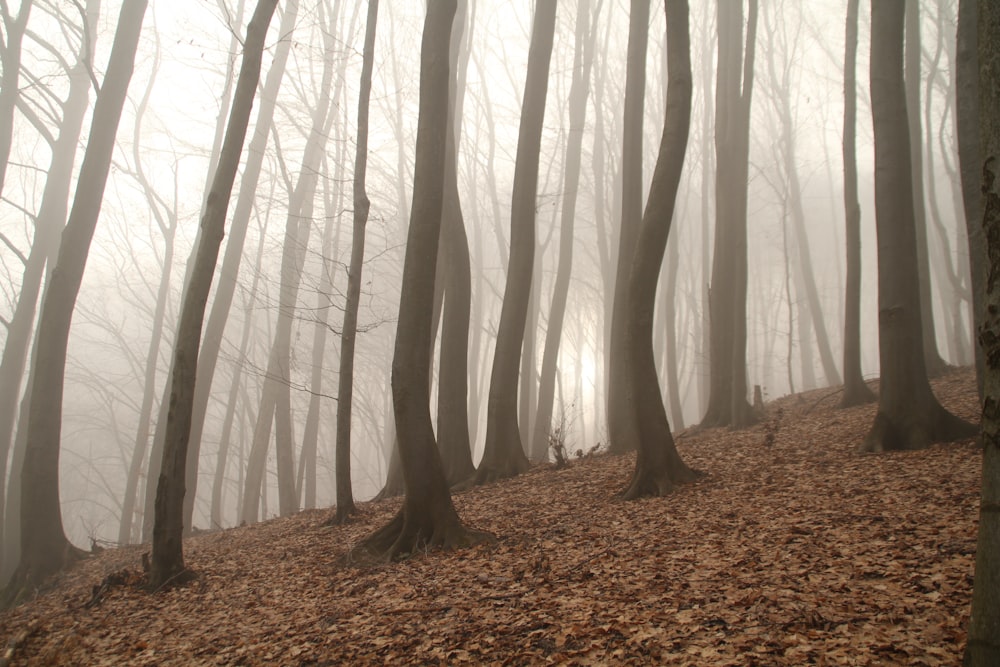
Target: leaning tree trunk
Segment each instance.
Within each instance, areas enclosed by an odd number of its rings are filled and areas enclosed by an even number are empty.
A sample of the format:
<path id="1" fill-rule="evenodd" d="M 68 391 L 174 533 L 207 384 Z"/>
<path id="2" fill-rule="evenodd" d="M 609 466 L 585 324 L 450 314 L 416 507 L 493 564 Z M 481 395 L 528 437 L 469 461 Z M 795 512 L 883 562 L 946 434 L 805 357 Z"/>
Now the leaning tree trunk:
<path id="1" fill-rule="evenodd" d="M 989 277 L 985 285 L 986 317 L 979 329 L 979 340 L 986 362 L 984 405 L 982 414 L 983 472 L 973 597 L 964 664 L 974 667 L 1000 665 L 1000 179 L 1000 95 L 996 83 L 1000 76 L 1000 4 L 987 0 L 978 3 L 978 15 L 979 107 L 983 208 L 982 227 L 988 254 Z"/>
<path id="2" fill-rule="evenodd" d="M 2 602 L 8 604 L 16 602 L 21 594 L 38 587 L 43 580 L 59 570 L 75 552 L 63 529 L 59 490 L 59 461 L 65 365 L 72 316 L 83 276 L 90 246 L 98 220 L 115 144 L 115 139 L 134 65 L 134 61 L 147 4 L 146 0 L 137 0 L 122 6 L 103 84 L 96 98 L 89 138 L 77 182 L 75 197 L 63 235 L 57 260 L 42 305 L 38 328 L 37 351 L 27 427 L 27 447 L 22 471 L 21 526 L 21 553 L 18 568 L 4 592 Z"/>
<path id="3" fill-rule="evenodd" d="M 336 523 L 343 523 L 356 512 L 351 481 L 351 451 L 352 397 L 354 374 L 354 362 L 361 283 L 364 260 L 365 237 L 370 205 L 365 183 L 367 166 L 369 105 L 379 0 L 369 0 L 358 107 L 356 154 L 353 184 L 353 232 L 347 291 L 341 339 L 335 456 L 336 480 Z"/>
<path id="4" fill-rule="evenodd" d="M 441 221 L 448 123 L 449 37 L 456 8 L 456 0 L 440 0 L 428 6 L 421 48 L 420 96 L 411 220 L 406 247 L 391 379 L 395 420 L 398 427 L 398 447 L 405 483 L 405 497 L 402 508 L 392 521 L 364 539 L 351 555 L 390 560 L 409 555 L 428 547 L 452 548 L 471 544 L 486 539 L 486 535 L 464 528 L 452 503 L 435 440 L 430 411 L 431 318 Z"/>
<path id="5" fill-rule="evenodd" d="M 692 91 L 687 0 L 665 0 L 668 81 L 664 127 L 649 194 L 640 229 L 628 284 L 626 312 L 628 401 L 632 408 L 633 428 L 639 437 L 636 464 L 630 484 L 623 498 L 632 499 L 648 495 L 663 495 L 671 491 L 676 484 L 694 479 L 695 474 L 681 459 L 674 445 L 658 381 L 654 356 L 653 337 L 654 309 L 658 278 L 671 225 L 689 133 Z"/>
<path id="6" fill-rule="evenodd" d="M 529 464 L 524 451 L 518 425 L 517 405 L 518 371 L 531 288 L 535 247 L 535 219 L 541 136 L 556 15 L 556 0 L 542 0 L 536 6 L 530 46 L 515 165 L 511 211 L 511 251 L 494 355 L 488 402 L 487 429 L 484 453 L 475 477 L 478 484 L 516 475 L 526 470 Z"/>
<path id="7" fill-rule="evenodd" d="M 613 453 L 622 453 L 636 449 L 638 435 L 634 430 L 635 423 L 629 401 L 627 366 L 628 342 L 626 338 L 627 314 L 623 312 L 627 299 L 629 277 L 642 215 L 642 163 L 643 117 L 650 6 L 649 0 L 632 0 L 630 6 L 624 105 L 622 154 L 621 165 L 621 217 L 608 346 L 607 411 L 609 450 Z"/>
<path id="8" fill-rule="evenodd" d="M 903 33 L 905 0 L 880 0 L 872 5 L 872 44 L 870 64 L 871 92 L 875 146 L 875 188 L 878 249 L 879 343 L 881 378 L 878 412 L 861 449 L 868 451 L 923 448 L 933 442 L 971 436 L 976 429 L 946 411 L 933 395 L 927 376 L 922 335 L 916 226 L 914 220 L 909 135 L 903 73 Z"/>
<path id="9" fill-rule="evenodd" d="M 208 297 L 224 233 L 224 227 L 230 199 L 240 161 L 260 72 L 265 39 L 278 0 L 260 0 L 248 25 L 241 68 L 219 164 L 213 180 L 201 226 L 201 235 L 183 302 L 174 353 L 173 372 L 170 379 L 170 408 L 167 419 L 161 470 L 157 483 L 149 587 L 154 590 L 185 577 L 186 571 L 182 546 L 186 467 L 194 397 L 195 379 L 202 328 Z"/>
<path id="10" fill-rule="evenodd" d="M 846 24 L 844 79 L 844 101 L 843 144 L 846 261 L 846 273 L 843 362 L 844 378 L 844 392 L 840 405 L 846 407 L 874 401 L 875 395 L 864 381 L 861 366 L 860 320 L 861 296 L 861 235 L 860 228 L 861 212 L 858 195 L 856 147 L 856 118 L 857 114 L 856 61 L 858 37 L 858 20 L 859 0 L 848 0 Z"/>

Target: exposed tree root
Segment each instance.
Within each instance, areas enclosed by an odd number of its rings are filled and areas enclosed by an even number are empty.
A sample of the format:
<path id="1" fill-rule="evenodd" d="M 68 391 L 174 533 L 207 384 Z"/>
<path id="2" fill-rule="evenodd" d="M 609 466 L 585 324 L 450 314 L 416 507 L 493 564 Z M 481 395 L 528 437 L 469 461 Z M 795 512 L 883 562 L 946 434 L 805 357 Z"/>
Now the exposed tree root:
<path id="1" fill-rule="evenodd" d="M 841 408 L 847 408 L 874 402 L 878 398 L 876 394 L 866 383 L 862 382 L 857 384 L 845 385 L 843 391 L 843 395 L 838 405 Z"/>
<path id="2" fill-rule="evenodd" d="M 662 466 L 655 467 L 637 463 L 629 485 L 620 496 L 622 500 L 633 500 L 645 497 L 660 497 L 672 493 L 678 486 L 692 482 L 706 474 L 682 464 L 681 468 L 672 470 Z"/>
<path id="3" fill-rule="evenodd" d="M 325 527 L 343 525 L 350 522 L 354 518 L 358 516 L 361 512 L 353 502 L 348 505 L 337 505 L 334 515 L 322 524 Z"/>
<path id="4" fill-rule="evenodd" d="M 346 563 L 362 566 L 404 560 L 420 553 L 425 553 L 433 549 L 441 549 L 446 550 L 469 547 L 482 543 L 496 543 L 496 538 L 488 533 L 466 528 L 461 524 L 456 515 L 451 518 L 436 519 L 429 517 L 422 521 L 410 520 L 404 506 L 390 522 L 370 535 L 345 555 Z"/>

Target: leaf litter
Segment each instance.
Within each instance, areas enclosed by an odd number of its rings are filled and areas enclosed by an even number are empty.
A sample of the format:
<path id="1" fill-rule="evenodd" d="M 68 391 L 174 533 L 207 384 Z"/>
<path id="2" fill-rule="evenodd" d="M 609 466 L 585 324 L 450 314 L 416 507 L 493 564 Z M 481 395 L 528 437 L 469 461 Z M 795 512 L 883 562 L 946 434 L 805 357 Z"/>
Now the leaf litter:
<path id="1" fill-rule="evenodd" d="M 141 546 L 108 550 L 61 575 L 33 601 L 0 615 L 0 638 L 13 665 L 268 665 L 415 664 L 958 665 L 964 648 L 974 566 L 981 458 L 973 439 L 916 452 L 862 455 L 855 452 L 874 416 L 875 405 L 839 410 L 835 390 L 826 389 L 774 401 L 761 425 L 745 430 L 688 430 L 676 438 L 684 460 L 709 475 L 664 498 L 617 501 L 631 474 L 634 456 L 586 456 L 561 469 L 542 465 L 519 477 L 454 495 L 455 504 L 465 524 L 496 534 L 499 543 L 450 552 L 433 551 L 404 561 L 365 569 L 343 565 L 343 557 L 366 533 L 388 521 L 401 505 L 399 499 L 363 504 L 361 519 L 343 526 L 325 526 L 332 509 L 305 511 L 290 517 L 193 537 L 186 542 L 186 562 L 200 577 L 187 585 L 151 594 L 142 590 Z M 978 417 L 974 375 L 966 368 L 934 380 L 935 394 L 955 413 L 974 422 Z"/>

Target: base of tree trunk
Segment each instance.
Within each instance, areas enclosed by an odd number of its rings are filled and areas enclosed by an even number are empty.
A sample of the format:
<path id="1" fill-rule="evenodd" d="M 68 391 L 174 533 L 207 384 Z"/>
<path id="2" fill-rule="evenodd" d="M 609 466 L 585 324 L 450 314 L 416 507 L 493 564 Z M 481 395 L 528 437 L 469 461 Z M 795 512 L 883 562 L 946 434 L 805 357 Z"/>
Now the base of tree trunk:
<path id="1" fill-rule="evenodd" d="M 976 436 L 979 431 L 978 427 L 955 416 L 936 403 L 931 409 L 915 410 L 912 419 L 894 418 L 882 409 L 877 413 L 873 424 L 859 449 L 863 452 L 902 451 L 923 449 L 936 442 L 947 442 Z"/>
<path id="2" fill-rule="evenodd" d="M 848 408 L 871 403 L 877 400 L 877 395 L 865 382 L 861 382 L 844 385 L 843 395 L 839 405 L 840 408 Z"/>
<path id="3" fill-rule="evenodd" d="M 22 564 L 18 565 L 7 584 L 0 593 L 0 610 L 12 608 L 25 602 L 37 595 L 39 591 L 44 590 L 54 574 L 69 568 L 78 561 L 85 559 L 89 555 L 83 550 L 78 548 L 67 542 L 61 567 L 54 572 L 41 574 Z"/>
<path id="4" fill-rule="evenodd" d="M 692 482 L 706 474 L 685 465 L 676 469 L 667 469 L 661 466 L 656 469 L 652 466 L 637 463 L 628 487 L 624 490 L 620 496 L 622 500 L 633 500 L 645 497 L 661 497 L 672 493 L 678 486 Z"/>
<path id="5" fill-rule="evenodd" d="M 755 424 L 758 420 L 755 412 L 749 402 L 744 400 L 740 410 L 740 414 L 735 419 L 730 410 L 723 409 L 721 406 L 714 409 L 710 409 L 705 415 L 699 426 L 703 428 L 728 427 L 735 429 L 740 429 L 749 427 Z"/>
<path id="6" fill-rule="evenodd" d="M 323 526 L 330 526 L 343 525 L 349 522 L 354 517 L 361 513 L 353 501 L 351 503 L 339 504 L 336 506 L 336 510 L 333 516 L 328 521 L 324 522 Z"/>
<path id="7" fill-rule="evenodd" d="M 185 567 L 166 576 L 153 577 L 152 574 L 149 582 L 146 589 L 153 594 L 163 590 L 178 587 L 197 579 L 199 575 L 195 571 Z"/>
<path id="8" fill-rule="evenodd" d="M 530 469 L 530 463 L 523 453 L 519 457 L 515 454 L 504 457 L 506 460 L 489 464 L 482 462 L 476 471 L 473 480 L 473 485 L 482 485 L 517 476 L 525 472 Z"/>
<path id="9" fill-rule="evenodd" d="M 447 550 L 468 547 L 483 543 L 495 543 L 496 539 L 492 534 L 465 528 L 453 512 L 444 514 L 451 516 L 432 517 L 423 512 L 424 521 L 411 516 L 404 506 L 389 523 L 364 539 L 345 556 L 347 564 L 364 565 L 398 561 L 435 549 Z"/>

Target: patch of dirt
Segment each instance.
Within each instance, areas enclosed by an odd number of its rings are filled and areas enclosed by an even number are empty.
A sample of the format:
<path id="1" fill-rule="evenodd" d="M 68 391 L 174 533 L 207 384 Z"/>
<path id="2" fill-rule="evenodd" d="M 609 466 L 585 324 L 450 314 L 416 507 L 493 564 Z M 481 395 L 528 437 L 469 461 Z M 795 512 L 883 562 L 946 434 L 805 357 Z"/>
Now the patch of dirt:
<path id="1" fill-rule="evenodd" d="M 980 448 L 971 440 L 909 453 L 862 455 L 855 453 L 874 416 L 875 405 L 837 411 L 835 390 L 821 390 L 769 403 L 767 419 L 753 429 L 688 431 L 677 439 L 684 460 L 709 475 L 668 497 L 628 502 L 615 499 L 628 482 L 634 457 L 588 456 L 561 470 L 545 465 L 511 480 L 457 494 L 454 501 L 466 525 L 496 534 L 498 545 L 429 554 L 371 569 L 344 567 L 339 560 L 362 536 L 391 519 L 399 500 L 362 504 L 362 519 L 344 526 L 324 527 L 333 510 L 303 512 L 289 518 L 195 537 L 186 543 L 186 561 L 201 576 L 186 586 L 150 595 L 137 586 L 142 548 L 109 550 L 64 574 L 34 601 L 0 615 L 0 641 L 13 645 L 13 664 L 247 665 L 446 664 L 911 665 L 959 665 L 971 596 L 981 465 Z M 933 382 L 945 406 L 968 420 L 978 420 L 974 376 L 963 368 Z"/>

